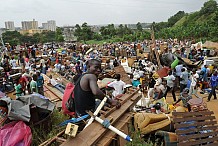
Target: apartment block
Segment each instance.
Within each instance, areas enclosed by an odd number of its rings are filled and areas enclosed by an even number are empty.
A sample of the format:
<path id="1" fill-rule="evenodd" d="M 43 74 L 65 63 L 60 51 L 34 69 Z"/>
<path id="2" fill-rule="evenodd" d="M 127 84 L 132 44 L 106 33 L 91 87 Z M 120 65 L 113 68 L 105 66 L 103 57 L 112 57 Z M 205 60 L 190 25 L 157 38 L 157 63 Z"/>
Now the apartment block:
<path id="1" fill-rule="evenodd" d="M 11 30 L 14 31 L 15 29 L 14 22 L 12 21 L 8 21 L 6 22 L 5 23 L 5 27 L 7 30 Z"/>

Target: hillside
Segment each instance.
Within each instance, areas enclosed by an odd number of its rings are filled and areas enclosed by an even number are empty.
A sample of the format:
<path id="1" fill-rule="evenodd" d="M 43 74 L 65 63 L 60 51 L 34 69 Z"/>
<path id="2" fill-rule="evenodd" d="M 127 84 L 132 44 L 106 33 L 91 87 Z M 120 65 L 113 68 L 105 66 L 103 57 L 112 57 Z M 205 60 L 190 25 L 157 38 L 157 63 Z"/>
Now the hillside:
<path id="1" fill-rule="evenodd" d="M 217 2 L 214 0 L 210 0 L 204 3 L 204 4 L 199 11 L 194 12 L 190 13 L 185 13 L 184 11 L 180 11 L 174 15 L 169 18 L 167 22 L 154 23 L 154 27 L 156 32 L 156 38 L 160 38 L 165 39 L 169 38 L 188 39 L 192 39 L 204 41 L 209 40 L 218 42 L 218 13 Z"/>
<path id="2" fill-rule="evenodd" d="M 174 27 L 180 26 L 187 25 L 195 23 L 196 24 L 207 23 L 211 21 L 216 15 L 216 13 L 214 12 L 210 14 L 209 15 L 205 14 L 200 15 L 199 12 L 199 11 L 193 13 L 187 14 L 177 21 L 173 26 Z"/>

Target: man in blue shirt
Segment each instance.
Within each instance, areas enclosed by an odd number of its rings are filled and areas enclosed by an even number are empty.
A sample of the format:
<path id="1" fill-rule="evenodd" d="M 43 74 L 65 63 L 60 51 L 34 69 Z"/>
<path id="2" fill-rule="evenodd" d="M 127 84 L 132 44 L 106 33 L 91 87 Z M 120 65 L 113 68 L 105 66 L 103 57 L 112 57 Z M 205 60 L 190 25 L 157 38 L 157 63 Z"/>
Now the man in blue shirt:
<path id="1" fill-rule="evenodd" d="M 201 70 L 203 74 L 203 81 L 206 82 L 208 81 L 208 74 L 207 65 L 204 65 L 204 66 Z"/>
<path id="2" fill-rule="evenodd" d="M 215 91 L 218 84 L 218 79 L 217 72 L 216 70 L 212 76 L 211 76 L 210 80 L 210 84 L 212 89 L 208 97 L 207 103 L 208 102 L 209 102 L 212 96 L 213 95 L 214 95 L 214 99 L 217 99 L 216 95 L 216 91 Z"/>

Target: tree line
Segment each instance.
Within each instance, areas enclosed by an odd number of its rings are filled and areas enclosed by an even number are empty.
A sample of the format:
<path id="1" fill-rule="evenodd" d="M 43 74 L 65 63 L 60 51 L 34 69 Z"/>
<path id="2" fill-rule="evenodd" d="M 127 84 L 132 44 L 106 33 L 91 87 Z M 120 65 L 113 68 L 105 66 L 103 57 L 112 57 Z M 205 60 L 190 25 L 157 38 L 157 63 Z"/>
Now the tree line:
<path id="1" fill-rule="evenodd" d="M 176 38 L 180 40 L 189 39 L 203 40 L 201 41 L 207 40 L 218 41 L 218 13 L 217 2 L 214 0 L 210 0 L 205 2 L 200 11 L 188 14 L 183 11 L 180 11 L 174 15 L 169 18 L 167 22 L 152 23 L 151 27 L 155 32 L 155 38 L 158 39 Z M 141 24 L 139 21 L 136 25 L 136 29 L 130 29 L 125 25 L 121 24 L 117 27 L 113 24 L 109 24 L 106 26 L 102 26 L 99 31 L 95 32 L 92 29 L 85 21 L 82 25 L 76 24 L 75 29 L 74 36 L 77 36 L 77 41 L 84 42 L 91 40 L 101 41 L 102 40 L 111 40 L 111 42 L 132 41 L 132 42 L 140 40 L 142 41 L 146 39 L 151 39 L 151 33 L 149 29 L 143 29 Z M 51 41 L 60 42 L 64 42 L 63 31 L 61 28 L 57 28 L 56 32 L 47 31 L 40 34 L 35 34 L 32 36 L 27 35 L 22 35 L 16 31 L 13 32 L 9 31 L 6 32 L 2 35 L 5 42 L 7 42 L 13 45 L 25 43 L 29 43 L 33 44 L 38 43 L 53 42 Z"/>
<path id="2" fill-rule="evenodd" d="M 150 39 L 150 31 L 148 30 L 144 30 L 142 27 L 141 23 L 139 21 L 136 25 L 136 29 L 131 29 L 127 27 L 127 25 L 120 24 L 117 28 L 114 24 L 109 24 L 106 26 L 102 26 L 99 31 L 100 32 L 96 32 L 92 31 L 92 29 L 86 22 L 81 25 L 76 24 L 75 29 L 76 27 L 74 35 L 76 36 L 78 41 L 83 41 L 85 42 L 89 40 L 95 40 L 97 41 L 110 39 L 116 41 L 114 42 L 125 41 L 134 41 L 139 40 Z"/>
<path id="3" fill-rule="evenodd" d="M 4 43 L 8 43 L 13 46 L 15 45 L 22 44 L 24 44 L 23 45 L 27 43 L 28 44 L 36 44 L 40 43 L 53 42 L 53 41 L 58 42 L 63 42 L 64 40 L 64 38 L 62 34 L 62 29 L 57 27 L 56 32 L 52 31 L 44 31 L 41 33 L 36 33 L 32 35 L 26 34 L 23 35 L 21 34 L 17 31 L 7 31 L 1 35 L 4 41 Z"/>

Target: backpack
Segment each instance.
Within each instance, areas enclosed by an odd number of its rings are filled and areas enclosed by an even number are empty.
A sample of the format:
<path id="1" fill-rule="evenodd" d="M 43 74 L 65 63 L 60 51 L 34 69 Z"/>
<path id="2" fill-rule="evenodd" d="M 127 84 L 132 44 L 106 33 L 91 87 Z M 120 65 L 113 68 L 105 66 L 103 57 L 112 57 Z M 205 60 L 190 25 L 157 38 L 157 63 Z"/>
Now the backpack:
<path id="1" fill-rule="evenodd" d="M 74 95 L 74 89 L 75 85 L 72 83 L 68 83 L 66 86 L 63 97 L 62 104 L 62 109 L 64 114 L 66 114 L 71 115 L 69 116 L 75 115 L 75 110 Z"/>

